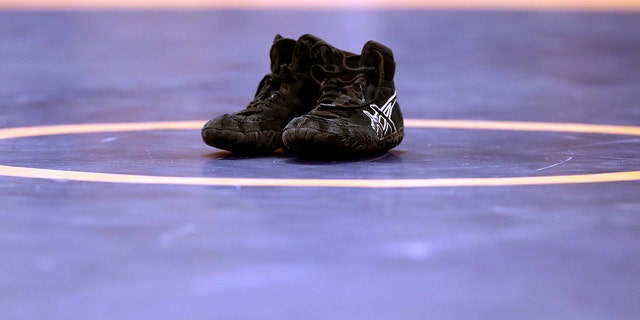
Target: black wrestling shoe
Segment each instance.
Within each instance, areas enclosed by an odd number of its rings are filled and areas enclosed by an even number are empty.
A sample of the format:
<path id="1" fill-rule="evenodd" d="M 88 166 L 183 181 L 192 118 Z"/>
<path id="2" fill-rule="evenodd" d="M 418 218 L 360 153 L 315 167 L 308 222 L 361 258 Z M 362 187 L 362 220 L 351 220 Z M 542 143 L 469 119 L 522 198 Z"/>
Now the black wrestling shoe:
<path id="1" fill-rule="evenodd" d="M 392 51 L 384 45 L 369 40 L 364 46 L 360 56 L 346 56 L 339 51 L 320 44 L 312 47 L 312 56 L 316 56 L 316 61 L 323 61 L 323 65 L 317 65 L 312 68 L 312 77 L 321 84 L 321 95 L 315 108 L 308 113 L 292 120 L 285 128 L 283 134 L 283 142 L 290 149 L 316 156 L 329 157 L 362 156 L 385 152 L 400 144 L 404 135 L 403 117 L 396 99 L 396 91 L 393 79 L 395 71 L 395 64 Z"/>
<path id="2" fill-rule="evenodd" d="M 239 153 L 253 154 L 271 152 L 283 146 L 281 138 L 284 126 L 293 118 L 306 113 L 314 107 L 319 95 L 319 85 L 310 76 L 310 68 L 312 64 L 310 53 L 310 49 L 313 45 L 322 40 L 310 35 L 303 35 L 297 41 L 277 35 L 270 50 L 271 68 L 271 73 L 266 75 L 259 84 L 254 98 L 245 109 L 233 114 L 224 114 L 209 121 L 202 127 L 201 134 L 204 142 L 213 147 Z"/>

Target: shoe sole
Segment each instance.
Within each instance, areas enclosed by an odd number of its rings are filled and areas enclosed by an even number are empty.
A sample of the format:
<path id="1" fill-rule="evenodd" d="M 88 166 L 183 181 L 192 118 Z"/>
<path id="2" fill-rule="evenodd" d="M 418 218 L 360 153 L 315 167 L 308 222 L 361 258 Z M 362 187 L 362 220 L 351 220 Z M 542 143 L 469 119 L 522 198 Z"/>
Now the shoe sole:
<path id="1" fill-rule="evenodd" d="M 404 132 L 403 128 L 388 136 L 381 140 L 365 136 L 351 137 L 330 133 L 312 128 L 296 128 L 284 131 L 282 139 L 285 146 L 290 149 L 298 152 L 315 156 L 330 157 L 359 156 L 386 152 L 400 144 L 404 136 Z"/>
<path id="2" fill-rule="evenodd" d="M 234 153 L 249 154 L 257 154 L 273 152 L 283 146 L 282 139 L 282 132 L 273 130 L 269 131 L 243 132 L 234 131 L 219 129 L 209 128 L 201 131 L 202 138 L 205 143 L 212 147 L 229 151 Z"/>

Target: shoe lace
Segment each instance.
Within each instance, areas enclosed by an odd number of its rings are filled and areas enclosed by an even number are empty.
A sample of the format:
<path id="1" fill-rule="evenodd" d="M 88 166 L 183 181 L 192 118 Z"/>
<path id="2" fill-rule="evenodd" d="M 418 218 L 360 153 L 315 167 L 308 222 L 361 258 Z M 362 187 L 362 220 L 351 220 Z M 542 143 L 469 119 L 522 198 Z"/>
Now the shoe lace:
<path id="1" fill-rule="evenodd" d="M 358 71 L 352 76 L 350 76 L 348 80 L 344 80 L 338 76 L 333 76 L 329 75 L 321 84 L 321 94 L 318 100 L 318 104 L 314 111 L 316 114 L 331 118 L 342 117 L 348 117 L 350 109 L 360 107 L 367 104 L 365 93 L 370 77 L 371 70 L 364 68 Z"/>
<path id="2" fill-rule="evenodd" d="M 248 115 L 260 112 L 270 108 L 274 105 L 277 105 L 281 98 L 288 93 L 288 86 L 282 84 L 290 83 L 295 80 L 294 73 L 290 65 L 286 64 L 282 64 L 276 68 L 276 70 L 264 76 L 258 86 L 258 90 L 256 93 L 254 98 L 240 114 Z"/>

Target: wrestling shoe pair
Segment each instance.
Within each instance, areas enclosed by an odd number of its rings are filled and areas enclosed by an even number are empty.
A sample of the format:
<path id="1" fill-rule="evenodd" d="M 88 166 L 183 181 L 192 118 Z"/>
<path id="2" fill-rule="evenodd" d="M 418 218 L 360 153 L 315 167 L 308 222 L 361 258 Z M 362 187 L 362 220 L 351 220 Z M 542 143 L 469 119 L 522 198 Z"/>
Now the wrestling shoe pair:
<path id="1" fill-rule="evenodd" d="M 241 154 L 264 154 L 284 147 L 305 154 L 327 157 L 340 157 L 363 156 L 385 152 L 400 144 L 404 135 L 403 119 L 397 102 L 394 82 L 395 64 L 392 51 L 380 43 L 369 41 L 364 45 L 360 55 L 338 49 L 311 35 L 303 35 L 297 41 L 277 35 L 270 50 L 271 72 L 265 76 L 259 84 L 254 98 L 245 109 L 233 114 L 224 114 L 209 121 L 204 125 L 201 132 L 204 142 L 213 147 Z"/>

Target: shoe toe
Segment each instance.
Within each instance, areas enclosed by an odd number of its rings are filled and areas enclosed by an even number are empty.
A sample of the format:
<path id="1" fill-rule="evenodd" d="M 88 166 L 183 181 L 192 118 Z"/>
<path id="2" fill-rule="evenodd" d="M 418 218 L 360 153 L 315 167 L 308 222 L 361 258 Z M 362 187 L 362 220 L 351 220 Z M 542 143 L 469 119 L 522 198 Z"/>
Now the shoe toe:
<path id="1" fill-rule="evenodd" d="M 354 141 L 360 140 L 348 124 L 342 124 L 341 121 L 334 121 L 311 115 L 305 115 L 295 119 L 285 127 L 283 134 L 283 143 L 290 149 L 302 152 L 328 156 L 356 152 L 358 148 Z"/>
<path id="2" fill-rule="evenodd" d="M 263 153 L 275 150 L 282 146 L 281 137 L 282 130 L 271 123 L 262 121 L 262 123 L 242 116 L 225 114 L 208 121 L 202 128 L 201 133 L 203 141 L 208 145 L 217 148 L 227 150 L 238 153 Z"/>

